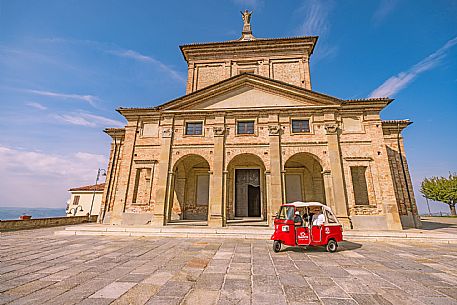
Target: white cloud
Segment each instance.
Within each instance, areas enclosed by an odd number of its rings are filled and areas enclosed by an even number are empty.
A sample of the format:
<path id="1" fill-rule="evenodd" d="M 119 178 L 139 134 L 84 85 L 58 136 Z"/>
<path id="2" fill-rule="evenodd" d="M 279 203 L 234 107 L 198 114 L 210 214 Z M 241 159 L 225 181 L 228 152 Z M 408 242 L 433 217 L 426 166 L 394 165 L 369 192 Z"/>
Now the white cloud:
<path id="1" fill-rule="evenodd" d="M 70 195 L 67 191 L 69 188 L 93 184 L 95 180 L 98 168 L 106 168 L 107 164 L 107 157 L 103 155 L 94 154 L 86 152 L 77 152 L 66 155 L 58 154 L 54 154 L 8 147 L 0 145 L 0 188 L 0 205 L 7 206 L 46 207 L 57 207 L 64 208 L 66 202 Z"/>
<path id="2" fill-rule="evenodd" d="M 173 78 L 181 82 L 185 82 L 185 78 L 178 72 L 171 67 L 152 57 L 144 55 L 132 50 L 126 50 L 119 49 L 115 50 L 107 50 L 108 53 L 121 57 L 132 59 L 143 63 L 147 63 L 155 65 L 160 69 L 168 74 Z"/>
<path id="3" fill-rule="evenodd" d="M 68 124 L 83 126 L 90 127 L 122 127 L 126 124 L 120 121 L 93 114 L 81 112 L 66 114 L 54 114 L 52 117 L 59 121 Z"/>
<path id="4" fill-rule="evenodd" d="M 334 6 L 333 1 L 315 0 L 307 0 L 304 4 L 298 11 L 303 13 L 303 17 L 304 21 L 299 29 L 300 35 L 308 35 L 313 36 L 317 35 L 322 36 L 326 35 L 330 29 L 329 14 L 333 9 Z"/>
<path id="5" fill-rule="evenodd" d="M 43 105 L 39 103 L 35 102 L 28 102 L 30 103 L 26 103 L 26 105 L 40 110 L 45 110 L 48 108 Z"/>
<path id="6" fill-rule="evenodd" d="M 100 167 L 106 166 L 107 160 L 105 156 L 83 152 L 78 152 L 73 154 L 67 155 L 48 154 L 41 152 L 33 151 L 29 151 L 0 146 L 0 172 L 7 172 L 11 175 L 19 175 L 34 176 L 37 180 L 44 176 L 47 177 L 61 178 L 63 177 L 80 180 L 91 180 L 94 175 L 94 170 Z"/>
<path id="7" fill-rule="evenodd" d="M 37 95 L 50 97 L 62 99 L 67 99 L 78 100 L 86 102 L 95 107 L 95 102 L 99 100 L 99 98 L 95 96 L 91 95 L 83 95 L 75 94 L 61 93 L 49 91 L 35 90 L 26 90 L 24 91 L 29 92 Z"/>
<path id="8" fill-rule="evenodd" d="M 432 69 L 438 65 L 442 61 L 446 55 L 448 50 L 452 47 L 457 44 L 457 37 L 450 40 L 443 46 L 439 49 L 416 64 L 409 69 L 389 78 L 380 86 L 370 93 L 370 97 L 380 97 L 393 96 L 401 90 L 408 86 L 416 77 L 422 73 Z"/>
<path id="9" fill-rule="evenodd" d="M 312 61 L 314 64 L 323 59 L 333 59 L 338 53 L 339 49 L 338 45 L 330 44 L 327 38 L 331 28 L 331 24 L 329 16 L 335 7 L 335 4 L 333 0 L 306 0 L 300 8 L 296 10 L 296 13 L 300 15 L 304 22 L 298 27 L 297 35 L 314 36 L 320 36 L 319 42 L 316 47 Z"/>
<path id="10" fill-rule="evenodd" d="M 98 50 L 102 52 L 108 53 L 119 57 L 132 59 L 139 62 L 154 65 L 174 79 L 180 82 L 185 83 L 186 79 L 182 74 L 177 71 L 172 67 L 167 65 L 154 57 L 141 54 L 137 51 L 124 49 L 112 44 L 89 40 L 68 39 L 60 38 L 46 38 L 42 39 L 38 39 L 38 41 L 48 43 L 61 43 L 81 45 L 89 47 Z"/>
<path id="11" fill-rule="evenodd" d="M 381 0 L 378 7 L 374 13 L 372 19 L 375 25 L 377 25 L 382 22 L 387 15 L 393 11 L 396 6 L 398 2 L 398 0 Z"/>

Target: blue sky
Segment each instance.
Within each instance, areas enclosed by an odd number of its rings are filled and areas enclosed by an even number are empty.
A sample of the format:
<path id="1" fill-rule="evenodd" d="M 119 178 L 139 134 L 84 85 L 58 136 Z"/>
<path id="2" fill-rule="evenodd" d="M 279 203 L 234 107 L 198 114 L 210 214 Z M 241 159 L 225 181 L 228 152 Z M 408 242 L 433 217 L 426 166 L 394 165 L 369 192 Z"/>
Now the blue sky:
<path id="1" fill-rule="evenodd" d="M 121 106 L 153 106 L 184 94 L 187 67 L 178 46 L 186 43 L 231 40 L 240 37 L 242 25 L 240 10 L 253 9 L 252 26 L 255 37 L 282 37 L 319 34 L 318 44 L 311 59 L 311 77 L 313 90 L 346 99 L 374 96 L 389 96 L 397 99 L 382 112 L 383 119 L 411 119 L 414 123 L 405 132 L 407 155 L 421 212 L 426 211 L 424 200 L 417 191 L 422 177 L 446 174 L 457 171 L 457 140 L 455 122 L 457 111 L 457 1 L 446 0 L 425 1 L 421 0 L 335 1 L 316 0 L 298 1 L 239 0 L 227 1 L 122 1 L 46 0 L 40 1 L 0 0 L 0 206 L 64 207 L 68 195 L 67 188 L 94 183 L 98 167 L 106 168 L 110 139 L 102 132 L 102 128 L 122 126 L 125 122 L 115 109 Z M 432 203 L 433 211 L 449 211 L 444 204 Z"/>

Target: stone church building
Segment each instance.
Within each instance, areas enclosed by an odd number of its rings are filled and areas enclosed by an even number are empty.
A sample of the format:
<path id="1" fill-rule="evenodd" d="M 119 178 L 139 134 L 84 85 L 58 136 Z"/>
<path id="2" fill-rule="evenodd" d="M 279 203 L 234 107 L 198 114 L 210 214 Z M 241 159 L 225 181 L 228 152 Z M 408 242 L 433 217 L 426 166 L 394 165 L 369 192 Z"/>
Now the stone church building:
<path id="1" fill-rule="evenodd" d="M 298 201 L 316 201 L 329 205 L 346 228 L 396 230 L 420 225 L 404 150 L 401 132 L 411 123 L 407 120 L 382 121 L 379 114 L 393 99 L 383 97 L 352 100 L 341 99 L 312 90 L 309 62 L 318 38 L 314 36 L 287 38 L 260 39 L 253 36 L 250 23 L 251 14 L 247 11 L 242 13 L 244 24 L 241 38 L 232 41 L 188 44 L 180 47 L 188 66 L 186 95 L 153 107 L 116 109 L 128 120 L 125 128 L 111 128 L 104 130 L 112 139 L 110 157 L 99 222 L 116 225 L 144 225 L 161 226 L 178 222 L 203 223 L 215 228 L 247 221 L 271 226 L 275 215 L 282 203 Z"/>

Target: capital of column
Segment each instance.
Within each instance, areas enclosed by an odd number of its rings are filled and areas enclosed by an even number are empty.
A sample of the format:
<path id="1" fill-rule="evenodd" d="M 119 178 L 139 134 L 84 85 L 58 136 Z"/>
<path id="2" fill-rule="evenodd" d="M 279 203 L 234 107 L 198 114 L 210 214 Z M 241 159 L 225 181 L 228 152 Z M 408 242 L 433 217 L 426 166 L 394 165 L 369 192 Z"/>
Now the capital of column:
<path id="1" fill-rule="evenodd" d="M 329 170 L 323 170 L 321 173 L 321 174 L 326 176 L 331 174 L 331 171 Z"/>
<path id="2" fill-rule="evenodd" d="M 335 123 L 327 123 L 326 125 L 325 123 L 325 127 L 324 125 L 327 134 L 337 134 L 338 129 L 338 125 Z"/>
<path id="3" fill-rule="evenodd" d="M 270 125 L 268 126 L 269 134 L 269 135 L 276 136 L 280 135 L 281 129 L 279 125 Z"/>
<path id="4" fill-rule="evenodd" d="M 171 138 L 173 133 L 173 131 L 171 127 L 166 127 L 168 128 L 163 128 L 162 131 L 162 138 Z"/>
<path id="5" fill-rule="evenodd" d="M 218 127 L 213 127 L 213 130 L 214 136 L 224 136 L 225 132 L 225 127 L 221 126 L 216 126 Z"/>

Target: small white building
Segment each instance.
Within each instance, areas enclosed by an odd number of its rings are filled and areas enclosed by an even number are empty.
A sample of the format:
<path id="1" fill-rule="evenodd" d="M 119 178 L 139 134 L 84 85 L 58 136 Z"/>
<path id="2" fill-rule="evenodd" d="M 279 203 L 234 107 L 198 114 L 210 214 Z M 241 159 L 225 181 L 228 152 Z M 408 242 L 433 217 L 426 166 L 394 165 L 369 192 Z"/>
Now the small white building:
<path id="1" fill-rule="evenodd" d="M 92 200 L 93 198 L 93 203 L 92 208 L 91 215 L 99 215 L 103 192 L 106 183 L 101 183 L 101 184 L 85 186 L 74 188 L 69 189 L 71 196 L 67 202 L 67 206 L 66 211 L 68 217 L 73 216 L 83 216 L 88 215 L 91 209 Z"/>

